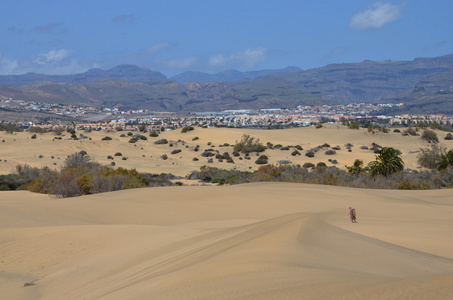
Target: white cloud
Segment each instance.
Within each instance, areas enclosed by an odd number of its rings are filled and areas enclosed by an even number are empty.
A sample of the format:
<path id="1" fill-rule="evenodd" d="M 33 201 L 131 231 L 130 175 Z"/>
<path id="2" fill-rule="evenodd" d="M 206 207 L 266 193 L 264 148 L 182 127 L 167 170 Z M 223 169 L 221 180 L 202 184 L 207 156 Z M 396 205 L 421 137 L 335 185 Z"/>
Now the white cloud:
<path id="1" fill-rule="evenodd" d="M 99 67 L 98 65 L 93 63 L 94 62 L 80 60 L 70 57 L 70 51 L 65 49 L 59 50 L 52 50 L 46 53 L 38 55 L 34 57 L 30 57 L 19 60 L 10 59 L 0 55 L 0 75 L 17 75 L 31 72 L 43 74 L 53 74 L 57 75 L 81 73 L 86 71 L 89 69 Z"/>
<path id="2" fill-rule="evenodd" d="M 47 53 L 38 55 L 34 62 L 41 65 L 45 64 L 58 62 L 63 60 L 69 55 L 69 51 L 65 49 L 60 49 L 62 50 L 52 50 Z"/>
<path id="3" fill-rule="evenodd" d="M 223 66 L 227 64 L 228 59 L 226 58 L 221 54 L 219 54 L 211 56 L 208 63 L 210 67 L 216 67 Z"/>
<path id="4" fill-rule="evenodd" d="M 406 4 L 397 5 L 389 3 L 376 2 L 370 5 L 369 8 L 362 12 L 355 14 L 352 18 L 350 24 L 349 23 L 350 28 L 359 30 L 376 29 L 381 28 L 388 24 L 401 18 L 403 8 Z"/>
<path id="5" fill-rule="evenodd" d="M 18 63 L 17 61 L 6 58 L 0 53 L 0 75 L 5 75 L 14 74 L 14 70 L 17 69 L 18 65 Z"/>
<path id="6" fill-rule="evenodd" d="M 261 47 L 256 48 L 251 48 L 241 51 L 235 52 L 227 56 L 220 54 L 212 55 L 208 62 L 209 67 L 217 69 L 220 68 L 254 68 L 257 64 L 266 60 L 268 55 L 268 49 Z"/>

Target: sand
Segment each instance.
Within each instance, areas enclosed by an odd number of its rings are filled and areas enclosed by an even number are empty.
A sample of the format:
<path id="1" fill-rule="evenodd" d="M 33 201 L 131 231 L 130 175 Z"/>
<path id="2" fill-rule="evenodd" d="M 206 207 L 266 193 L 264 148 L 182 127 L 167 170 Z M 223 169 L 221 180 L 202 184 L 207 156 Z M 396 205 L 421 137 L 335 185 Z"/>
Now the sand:
<path id="1" fill-rule="evenodd" d="M 39 167 L 47 166 L 53 169 L 60 169 L 67 156 L 78 151 L 86 151 L 94 161 L 104 164 L 115 163 L 116 167 L 135 168 L 141 172 L 158 173 L 165 172 L 180 176 L 184 176 L 204 165 L 221 168 L 254 171 L 260 166 L 254 163 L 257 157 L 253 154 L 251 160 L 243 160 L 233 157 L 235 163 L 220 162 L 216 159 L 208 165 L 208 158 L 200 156 L 204 149 L 213 149 L 222 154 L 226 152 L 232 153 L 234 144 L 247 134 L 258 139 L 265 145 L 269 142 L 275 145 L 290 146 L 300 145 L 304 149 L 297 157 L 290 154 L 295 150 L 267 150 L 263 153 L 269 157 L 269 163 L 277 164 L 282 160 L 287 160 L 294 164 L 325 162 L 329 167 L 334 165 L 340 168 L 353 165 L 355 159 L 362 159 L 365 165 L 376 159 L 372 150 L 361 149 L 362 146 L 371 147 L 372 143 L 376 143 L 383 147 L 392 147 L 401 150 L 406 169 L 418 169 L 417 156 L 420 148 L 430 147 L 418 136 L 403 136 L 399 133 L 391 132 L 387 134 L 380 133 L 372 134 L 365 129 L 351 130 L 342 125 L 326 124 L 321 130 L 311 127 L 282 130 L 234 129 L 226 128 L 199 128 L 184 134 L 179 130 L 165 132 L 155 139 L 147 135 L 148 140 L 129 143 L 130 137 L 119 137 L 128 132 L 107 132 L 103 131 L 87 133 L 79 130 L 76 135 L 84 134 L 87 139 L 72 140 L 67 132 L 60 140 L 55 140 L 54 133 L 38 134 L 36 139 L 31 139 L 32 134 L 28 132 L 8 134 L 0 131 L 0 174 L 10 174 L 18 164 L 26 164 Z M 304 155 L 307 150 L 326 143 L 332 147 L 341 146 L 335 155 L 325 155 L 327 148 L 316 153 L 312 159 Z M 445 132 L 437 131 L 441 146 L 453 149 L 453 141 L 444 140 Z M 155 145 L 154 141 L 164 138 L 171 142 L 166 145 Z M 347 142 L 353 145 L 350 153 L 346 148 Z M 182 149 L 179 154 L 170 154 L 174 149 Z M 196 152 L 192 150 L 196 145 L 200 145 L 200 151 Z M 106 136 L 112 137 L 112 141 L 101 141 Z M 166 161 L 160 158 L 165 154 L 169 157 Z M 337 160 L 337 164 L 332 164 L 329 160 Z M 114 156 L 119 152 L 123 156 Z M 222 147 L 225 143 L 231 146 Z M 192 140 L 197 136 L 199 140 Z M 114 158 L 108 160 L 109 155 Z"/>
<path id="2" fill-rule="evenodd" d="M 26 192 L 0 192 L 0 251 L 1 255 L 0 288 L 3 299 L 448 299 L 453 293 L 453 228 L 451 192 L 447 190 L 411 191 L 367 190 L 315 185 L 283 183 L 256 183 L 232 186 L 193 186 L 148 188 L 62 199 Z M 348 218 L 348 205 L 357 208 L 358 223 L 352 224 Z"/>
<path id="3" fill-rule="evenodd" d="M 135 189 L 72 198 L 58 199 L 25 191 L 0 191 L 0 290 L 2 299 L 421 299 L 449 299 L 453 293 L 453 204 L 450 190 L 409 191 L 356 189 L 340 187 L 287 183 L 255 183 L 230 186 L 181 186 Z M 66 140 L 54 141 L 51 134 L 38 135 L 37 140 L 30 140 L 30 133 L 0 134 L 1 172 L 6 173 L 17 163 L 60 167 L 65 156 L 76 151 L 84 150 L 101 163 L 110 161 L 105 158 L 120 150 L 129 160 L 115 160 L 118 165 L 150 172 L 168 172 L 183 175 L 202 164 L 191 160 L 196 153 L 182 146 L 181 156 L 162 161 L 158 156 L 169 152 L 170 146 L 154 145 L 150 140 L 132 144 L 119 137 L 119 133 L 109 133 L 115 140 L 108 142 L 100 141 L 106 132 L 87 133 L 93 140 L 72 141 Z M 359 149 L 361 145 L 370 145 L 373 141 L 383 146 L 392 146 L 401 150 L 407 167 L 416 168 L 416 153 L 410 152 L 426 146 L 418 137 L 403 137 L 397 133 L 372 135 L 363 130 L 355 131 L 333 125 L 323 129 L 305 128 L 280 131 L 270 130 L 197 129 L 184 135 L 176 131 L 163 133 L 161 138 L 185 140 L 190 147 L 197 143 L 204 148 L 209 140 L 217 150 L 223 150 L 220 144 L 233 143 L 246 133 L 259 137 L 261 141 L 291 145 L 300 144 L 304 149 L 326 143 L 343 148 L 333 157 L 339 161 L 339 166 L 352 163 L 355 158 L 364 159 L 365 163 L 375 158 L 373 152 Z M 294 158 L 285 151 L 273 150 L 268 152 L 273 160 L 288 158 L 298 163 L 306 161 L 327 161 L 327 156 L 319 154 L 312 160 L 304 156 Z M 359 223 L 350 223 L 348 216 L 348 206 L 356 207 Z M 237 161 L 237 169 L 257 168 L 253 163 Z M 355 144 L 351 153 L 345 150 L 344 143 Z M 216 166 L 232 166 L 215 162 Z M 201 139 L 192 142 L 196 135 Z"/>

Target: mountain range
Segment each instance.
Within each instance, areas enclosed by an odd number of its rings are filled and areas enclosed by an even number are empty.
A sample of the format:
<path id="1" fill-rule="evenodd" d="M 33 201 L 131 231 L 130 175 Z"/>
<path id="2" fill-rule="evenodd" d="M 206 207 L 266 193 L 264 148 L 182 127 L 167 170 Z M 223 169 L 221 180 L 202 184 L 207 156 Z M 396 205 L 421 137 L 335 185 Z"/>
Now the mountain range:
<path id="1" fill-rule="evenodd" d="M 324 67 L 306 70 L 290 67 L 284 69 L 247 72 L 232 70 L 211 74 L 199 72 L 187 72 L 168 78 L 162 73 L 131 65 L 120 65 L 109 70 L 93 69 L 83 73 L 71 75 L 47 75 L 30 73 L 22 75 L 0 76 L 0 98 L 31 100 L 42 102 L 112 107 L 123 109 L 148 109 L 158 111 L 221 111 L 226 109 L 271 108 L 294 107 L 298 105 L 311 105 L 361 103 L 405 103 L 398 113 L 441 113 L 453 116 L 453 54 L 432 58 L 417 58 L 412 61 L 385 61 L 381 62 L 367 61 L 356 63 L 330 64 Z"/>

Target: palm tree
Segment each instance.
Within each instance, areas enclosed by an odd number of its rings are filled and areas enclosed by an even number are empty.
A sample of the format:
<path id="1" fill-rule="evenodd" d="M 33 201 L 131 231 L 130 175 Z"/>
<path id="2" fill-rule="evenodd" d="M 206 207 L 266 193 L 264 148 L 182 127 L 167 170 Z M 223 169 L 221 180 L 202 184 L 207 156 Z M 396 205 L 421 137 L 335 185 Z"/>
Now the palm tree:
<path id="1" fill-rule="evenodd" d="M 391 147 L 384 147 L 376 157 L 376 160 L 369 163 L 368 165 L 370 174 L 373 176 L 380 175 L 387 176 L 394 173 L 404 170 L 404 163 L 401 157 L 400 158 L 401 153 L 395 149 Z"/>
<path id="2" fill-rule="evenodd" d="M 441 155 L 441 156 L 437 165 L 438 170 L 446 169 L 449 166 L 453 166 L 453 150 L 450 150 L 446 153 Z"/>
<path id="3" fill-rule="evenodd" d="M 365 172 L 365 169 L 361 166 L 363 166 L 363 161 L 359 159 L 356 159 L 354 162 L 353 166 L 345 166 L 347 169 L 349 174 L 352 175 L 358 175 Z"/>
<path id="4" fill-rule="evenodd" d="M 84 150 L 70 155 L 67 157 L 64 164 L 64 168 L 69 169 L 79 167 L 86 167 L 90 161 L 91 159 Z"/>

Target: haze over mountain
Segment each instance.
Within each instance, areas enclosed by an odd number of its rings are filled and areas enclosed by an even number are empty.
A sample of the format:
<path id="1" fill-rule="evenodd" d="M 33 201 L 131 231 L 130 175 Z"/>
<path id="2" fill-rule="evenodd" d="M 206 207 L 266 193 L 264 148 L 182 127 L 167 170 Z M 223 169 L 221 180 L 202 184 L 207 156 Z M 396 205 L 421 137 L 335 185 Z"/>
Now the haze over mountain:
<path id="1" fill-rule="evenodd" d="M 147 109 L 161 111 L 219 111 L 227 109 L 266 108 L 294 107 L 298 105 L 344 104 L 353 103 L 397 103 L 402 102 L 406 104 L 401 112 L 453 114 L 453 54 L 432 58 L 418 58 L 411 61 L 385 61 L 381 62 L 365 61 L 358 63 L 330 64 L 324 67 L 307 70 L 290 67 L 284 69 L 249 72 L 227 71 L 214 74 L 191 72 L 181 74 L 168 79 L 161 73 L 129 65 L 118 66 L 107 71 L 93 69 L 81 74 L 57 76 L 30 74 L 10 76 L 0 76 L 0 97 L 44 102 L 116 107 L 123 109 Z"/>
<path id="2" fill-rule="evenodd" d="M 235 70 L 228 70 L 220 72 L 213 74 L 202 72 L 189 71 L 174 76 L 169 78 L 180 83 L 184 83 L 193 81 L 196 82 L 219 82 L 217 81 L 229 82 L 241 80 L 246 78 L 249 79 L 256 79 L 261 77 L 265 77 L 277 73 L 295 73 L 303 70 L 299 68 L 293 66 L 282 69 L 272 70 L 264 70 L 256 71 L 242 72 Z"/>
<path id="3" fill-rule="evenodd" d="M 133 65 L 119 65 L 108 70 L 96 69 L 91 69 L 86 72 L 72 75 L 48 75 L 32 73 L 28 73 L 23 75 L 6 75 L 0 76 L 0 85 L 17 84 L 22 84 L 40 81 L 59 83 L 66 83 L 73 82 L 84 83 L 92 81 L 104 79 L 134 81 L 145 81 L 152 80 L 167 79 L 167 77 L 161 73 L 153 71 Z"/>

